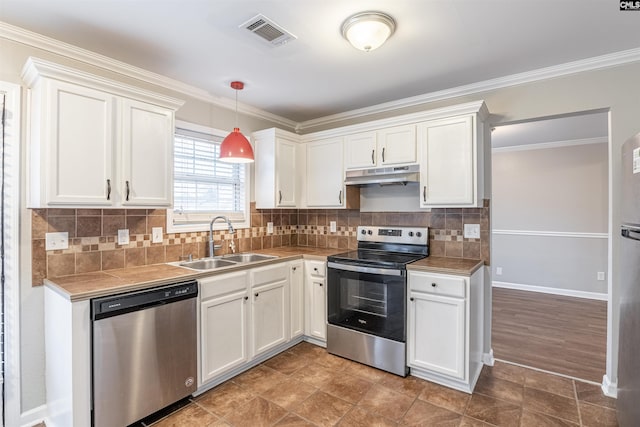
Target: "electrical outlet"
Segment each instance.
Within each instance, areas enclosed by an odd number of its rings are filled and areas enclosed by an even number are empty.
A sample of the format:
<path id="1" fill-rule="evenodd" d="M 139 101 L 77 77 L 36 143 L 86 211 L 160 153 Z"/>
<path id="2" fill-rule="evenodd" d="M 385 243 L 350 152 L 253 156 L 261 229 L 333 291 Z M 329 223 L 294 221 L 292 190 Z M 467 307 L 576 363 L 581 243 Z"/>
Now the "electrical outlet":
<path id="1" fill-rule="evenodd" d="M 267 234 L 273 234 L 274 230 L 273 226 L 273 222 L 267 222 Z"/>
<path id="2" fill-rule="evenodd" d="M 68 232 L 57 232 L 53 233 L 45 233 L 45 250 L 60 250 L 68 248 Z"/>
<path id="3" fill-rule="evenodd" d="M 163 241 L 163 228 L 161 227 L 152 227 L 152 243 L 162 243 Z"/>
<path id="4" fill-rule="evenodd" d="M 336 221 L 330 221 L 330 232 L 335 233 L 337 230 Z"/>
<path id="5" fill-rule="evenodd" d="M 496 267 L 496 275 L 502 275 L 503 271 L 502 267 Z"/>
<path id="6" fill-rule="evenodd" d="M 480 237 L 480 225 L 478 224 L 464 224 L 464 238 L 474 238 L 479 239 Z"/>
<path id="7" fill-rule="evenodd" d="M 129 244 L 129 230 L 127 229 L 121 229 L 119 230 L 118 231 L 118 245 L 125 245 Z"/>
<path id="8" fill-rule="evenodd" d="M 605 272 L 597 272 L 597 280 L 600 281 L 604 281 L 605 279 Z"/>

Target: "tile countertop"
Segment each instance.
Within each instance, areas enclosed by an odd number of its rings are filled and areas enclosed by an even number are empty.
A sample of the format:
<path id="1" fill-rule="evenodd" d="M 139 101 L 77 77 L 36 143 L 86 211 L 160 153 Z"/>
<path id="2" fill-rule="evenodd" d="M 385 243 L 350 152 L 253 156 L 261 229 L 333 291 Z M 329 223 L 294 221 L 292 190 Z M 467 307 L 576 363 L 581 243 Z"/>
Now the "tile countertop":
<path id="1" fill-rule="evenodd" d="M 412 263 L 407 266 L 407 270 L 435 273 L 449 274 L 469 276 L 483 266 L 484 262 L 481 260 L 457 258 L 435 257 L 428 257 Z"/>
<path id="2" fill-rule="evenodd" d="M 252 268 L 284 261 L 299 259 L 316 259 L 324 262 L 328 256 L 346 251 L 343 249 L 330 249 L 293 246 L 259 250 L 252 252 L 276 256 L 278 258 L 246 264 L 239 264 L 210 271 L 198 271 L 167 264 L 160 264 L 56 277 L 44 280 L 46 286 L 56 291 L 71 301 L 78 301 L 148 288 L 176 283 L 180 281 L 195 279 L 244 269 L 248 267 Z M 413 263 L 408 266 L 410 270 L 462 275 L 470 275 L 483 265 L 482 261 L 476 260 L 436 257 L 429 257 Z"/>
<path id="3" fill-rule="evenodd" d="M 305 258 L 326 261 L 327 256 L 345 251 L 345 249 L 332 249 L 301 247 L 280 247 L 276 248 L 259 250 L 250 252 L 276 256 L 277 258 L 245 264 L 239 264 L 210 271 L 199 271 L 166 264 L 158 264 L 122 269 L 109 270 L 44 279 L 44 284 L 74 302 L 99 297 L 120 293 L 140 290 L 156 286 L 161 286 L 198 278 L 231 272 L 247 268 L 252 268 L 279 262 Z"/>

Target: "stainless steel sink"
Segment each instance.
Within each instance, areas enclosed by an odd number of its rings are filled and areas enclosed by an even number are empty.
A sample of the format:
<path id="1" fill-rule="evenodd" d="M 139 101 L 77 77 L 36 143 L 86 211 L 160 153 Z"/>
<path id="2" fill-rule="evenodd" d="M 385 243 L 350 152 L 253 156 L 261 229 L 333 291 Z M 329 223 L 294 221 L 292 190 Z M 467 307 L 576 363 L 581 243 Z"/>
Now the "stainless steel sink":
<path id="1" fill-rule="evenodd" d="M 232 261 L 238 263 L 244 263 L 260 261 L 269 259 L 278 258 L 275 256 L 261 254 L 249 253 L 242 253 L 240 254 L 231 254 L 223 256 L 224 260 Z"/>
<path id="2" fill-rule="evenodd" d="M 207 270 L 229 266 L 237 264 L 231 260 L 222 259 L 218 258 L 207 258 L 193 261 L 181 262 L 178 266 L 199 270 Z"/>

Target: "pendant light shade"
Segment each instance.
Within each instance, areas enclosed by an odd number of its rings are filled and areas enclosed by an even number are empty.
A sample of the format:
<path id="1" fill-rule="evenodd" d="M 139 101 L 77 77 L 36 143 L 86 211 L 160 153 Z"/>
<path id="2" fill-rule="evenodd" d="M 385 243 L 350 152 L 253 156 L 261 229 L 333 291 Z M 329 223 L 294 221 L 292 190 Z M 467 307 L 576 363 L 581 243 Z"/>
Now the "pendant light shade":
<path id="1" fill-rule="evenodd" d="M 237 108 L 237 96 L 238 91 L 243 89 L 244 85 L 242 82 L 236 81 L 231 82 L 231 86 L 236 92 L 236 126 L 233 131 L 222 141 L 220 148 L 220 153 L 219 160 L 231 163 L 248 163 L 254 161 L 254 155 L 253 150 L 248 140 L 240 131 L 239 127 L 237 127 L 237 119 L 238 115 Z"/>

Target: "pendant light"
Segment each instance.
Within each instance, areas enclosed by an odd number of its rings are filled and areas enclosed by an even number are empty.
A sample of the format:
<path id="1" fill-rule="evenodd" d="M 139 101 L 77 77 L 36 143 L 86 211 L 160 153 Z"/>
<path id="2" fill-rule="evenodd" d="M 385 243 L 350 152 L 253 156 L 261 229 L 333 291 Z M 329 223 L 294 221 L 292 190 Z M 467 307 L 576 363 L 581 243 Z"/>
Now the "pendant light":
<path id="1" fill-rule="evenodd" d="M 235 163 L 249 163 L 254 161 L 254 155 L 253 150 L 248 140 L 240 131 L 238 124 L 238 91 L 244 89 L 244 83 L 239 81 L 233 81 L 230 85 L 236 92 L 236 125 L 233 131 L 221 142 L 219 160 L 224 162 Z"/>

